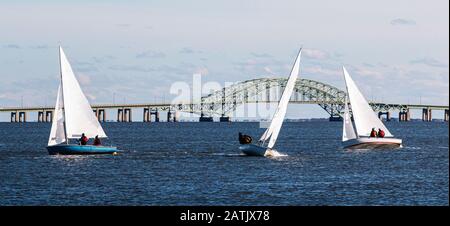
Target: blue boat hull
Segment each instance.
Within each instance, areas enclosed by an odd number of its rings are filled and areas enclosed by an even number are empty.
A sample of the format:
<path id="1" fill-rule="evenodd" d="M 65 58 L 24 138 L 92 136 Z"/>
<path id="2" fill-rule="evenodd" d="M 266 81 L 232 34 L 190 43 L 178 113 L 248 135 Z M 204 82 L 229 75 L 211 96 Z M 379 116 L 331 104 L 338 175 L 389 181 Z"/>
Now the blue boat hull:
<path id="1" fill-rule="evenodd" d="M 243 144 L 245 145 L 241 145 L 239 148 L 243 153 L 249 156 L 264 156 L 266 155 L 266 151 L 269 150 L 271 150 L 266 147 L 262 147 L 257 145 L 251 144 Z"/>
<path id="2" fill-rule="evenodd" d="M 80 155 L 99 154 L 113 154 L 118 153 L 117 147 L 109 146 L 102 146 L 86 145 L 64 144 L 59 144 L 61 145 L 47 146 L 47 149 L 50 155 L 54 155 L 58 154 L 65 155 Z"/>

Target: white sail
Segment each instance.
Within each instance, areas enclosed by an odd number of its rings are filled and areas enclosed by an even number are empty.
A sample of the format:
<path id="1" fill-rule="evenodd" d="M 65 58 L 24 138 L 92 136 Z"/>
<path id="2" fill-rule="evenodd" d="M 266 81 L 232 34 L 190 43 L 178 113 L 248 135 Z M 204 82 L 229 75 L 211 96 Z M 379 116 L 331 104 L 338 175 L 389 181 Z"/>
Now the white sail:
<path id="1" fill-rule="evenodd" d="M 344 106 L 345 104 L 344 111 L 343 126 L 343 130 L 342 141 L 346 141 L 348 140 L 357 138 L 357 137 L 354 130 L 353 123 L 352 123 L 348 105 L 348 100 L 346 96 Z"/>
<path id="2" fill-rule="evenodd" d="M 92 109 L 88 101 L 82 91 L 77 80 L 67 59 L 61 47 L 60 48 L 60 60 L 61 68 L 62 90 L 64 101 L 64 111 L 66 131 L 68 139 L 81 137 L 82 133 L 91 138 L 97 135 L 101 138 L 107 137 L 94 114 Z"/>
<path id="3" fill-rule="evenodd" d="M 370 136 L 371 128 L 375 128 L 376 130 L 381 129 L 385 131 L 385 137 L 393 137 L 393 136 L 377 116 L 368 103 L 348 73 L 344 66 L 343 71 L 345 79 L 348 94 L 352 109 L 353 116 L 358 137 L 365 136 Z"/>
<path id="4" fill-rule="evenodd" d="M 298 77 L 300 61 L 301 53 L 301 49 L 300 49 L 292 69 L 288 80 L 285 88 L 282 95 L 277 107 L 276 111 L 273 116 L 272 120 L 269 126 L 260 139 L 260 141 L 264 142 L 270 138 L 268 148 L 272 148 L 274 146 L 281 128 L 284 120 L 287 109 L 288 103 L 290 99 Z"/>
<path id="5" fill-rule="evenodd" d="M 61 83 L 59 84 L 57 98 L 55 108 L 53 114 L 52 124 L 50 136 L 48 142 L 48 146 L 51 146 L 56 145 L 62 143 L 66 141 L 66 138 L 64 126 L 64 115 L 63 108 L 64 104 L 62 94 Z"/>

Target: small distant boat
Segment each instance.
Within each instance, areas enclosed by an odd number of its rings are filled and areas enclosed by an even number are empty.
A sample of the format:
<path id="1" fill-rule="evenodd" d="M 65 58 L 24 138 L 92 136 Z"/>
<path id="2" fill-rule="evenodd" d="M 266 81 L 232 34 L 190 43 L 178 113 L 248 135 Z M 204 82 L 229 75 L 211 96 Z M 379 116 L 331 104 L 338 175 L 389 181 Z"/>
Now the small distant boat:
<path id="1" fill-rule="evenodd" d="M 343 70 L 348 96 L 348 100 L 346 96 L 344 105 L 343 132 L 342 139 L 343 147 L 347 149 L 355 149 L 396 148 L 402 147 L 402 140 L 394 137 L 385 126 L 372 109 L 344 67 Z M 386 133 L 384 137 L 370 137 L 370 133 L 373 128 L 382 130 Z M 349 102 L 350 104 L 353 116 L 354 126 L 350 116 L 349 107 Z"/>
<path id="2" fill-rule="evenodd" d="M 111 146 L 70 144 L 69 140 L 79 139 L 83 133 L 88 137 L 108 138 L 95 115 L 89 103 L 82 91 L 62 48 L 59 48 L 60 62 L 60 71 L 61 79 L 58 91 L 55 109 L 53 115 L 52 125 L 49 139 L 47 149 L 50 155 L 59 154 L 72 155 L 95 154 L 116 154 L 118 151 L 116 147 Z"/>
<path id="3" fill-rule="evenodd" d="M 275 113 L 269 126 L 259 140 L 257 144 L 243 144 L 238 148 L 245 154 L 251 156 L 272 156 L 274 152 L 273 148 L 278 136 L 284 120 L 287 109 L 288 103 L 290 99 L 298 77 L 301 54 L 302 49 L 300 49 L 292 69 L 285 88 L 282 95 Z M 267 145 L 266 144 L 267 141 L 269 141 Z"/>

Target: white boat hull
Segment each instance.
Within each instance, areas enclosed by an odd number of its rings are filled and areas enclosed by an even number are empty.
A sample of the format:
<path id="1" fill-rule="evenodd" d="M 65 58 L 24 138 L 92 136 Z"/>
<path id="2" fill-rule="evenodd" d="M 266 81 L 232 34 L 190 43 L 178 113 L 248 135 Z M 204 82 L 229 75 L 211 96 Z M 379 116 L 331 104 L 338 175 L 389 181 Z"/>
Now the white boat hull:
<path id="1" fill-rule="evenodd" d="M 243 144 L 245 145 L 241 145 L 239 148 L 243 153 L 249 156 L 266 156 L 266 154 L 267 150 L 271 150 L 270 149 L 256 145 L 252 144 Z"/>
<path id="2" fill-rule="evenodd" d="M 363 137 L 365 138 L 361 138 L 351 139 L 343 142 L 343 147 L 346 149 L 387 149 L 398 148 L 402 147 L 402 141 L 401 139 L 393 138 L 387 138 L 367 137 Z"/>

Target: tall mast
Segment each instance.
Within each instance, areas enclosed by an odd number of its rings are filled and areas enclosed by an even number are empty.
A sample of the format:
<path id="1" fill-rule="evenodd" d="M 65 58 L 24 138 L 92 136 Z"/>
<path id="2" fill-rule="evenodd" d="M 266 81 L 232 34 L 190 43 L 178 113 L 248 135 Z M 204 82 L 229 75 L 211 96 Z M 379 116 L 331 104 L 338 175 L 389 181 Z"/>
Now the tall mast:
<path id="1" fill-rule="evenodd" d="M 66 120 L 65 113 L 65 109 L 64 105 L 65 105 L 64 95 L 63 88 L 64 90 L 63 81 L 62 69 L 61 58 L 61 54 L 62 48 L 63 47 L 59 46 L 59 56 L 60 70 L 61 88 L 61 97 L 63 101 L 63 109 L 62 107 L 63 119 L 64 119 L 63 122 L 64 132 L 66 143 L 67 145 L 69 142 L 68 137 L 67 137 Z"/>

